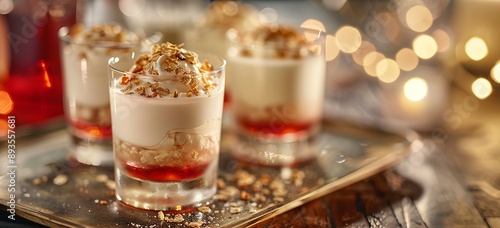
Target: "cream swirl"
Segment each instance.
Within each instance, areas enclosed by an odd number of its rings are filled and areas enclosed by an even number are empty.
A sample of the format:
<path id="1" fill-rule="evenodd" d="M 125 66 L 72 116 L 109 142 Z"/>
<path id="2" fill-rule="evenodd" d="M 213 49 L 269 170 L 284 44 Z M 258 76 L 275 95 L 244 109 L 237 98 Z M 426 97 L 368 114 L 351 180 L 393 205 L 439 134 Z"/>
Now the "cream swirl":
<path id="1" fill-rule="evenodd" d="M 162 97 L 169 95 L 172 97 L 185 97 L 198 96 L 201 94 L 205 94 L 209 95 L 216 86 L 215 81 L 211 73 L 212 69 L 211 64 L 207 61 L 200 62 L 196 53 L 183 49 L 181 45 L 175 45 L 167 42 L 160 45 L 156 44 L 152 47 L 150 53 L 144 54 L 137 59 L 130 72 L 135 74 L 129 76 L 125 74 L 122 78 L 121 84 L 125 86 L 122 91 L 126 93 L 133 91 L 140 95 L 148 97 Z M 138 75 L 145 75 L 153 77 L 141 77 Z"/>

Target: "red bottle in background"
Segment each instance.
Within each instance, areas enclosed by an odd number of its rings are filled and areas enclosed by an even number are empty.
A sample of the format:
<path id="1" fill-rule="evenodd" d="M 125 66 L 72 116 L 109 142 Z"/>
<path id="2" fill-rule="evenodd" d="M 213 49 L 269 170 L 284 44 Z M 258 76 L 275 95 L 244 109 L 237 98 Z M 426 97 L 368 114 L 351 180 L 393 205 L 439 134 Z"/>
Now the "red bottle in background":
<path id="1" fill-rule="evenodd" d="M 8 1 L 0 10 L 0 138 L 6 135 L 8 117 L 15 117 L 16 128 L 21 134 L 42 129 L 55 123 L 62 123 L 63 113 L 63 102 L 59 48 L 57 33 L 60 27 L 74 24 L 76 20 L 76 1 L 69 1 L 51 0 L 47 1 L 35 0 L 28 0 L 24 1 Z"/>

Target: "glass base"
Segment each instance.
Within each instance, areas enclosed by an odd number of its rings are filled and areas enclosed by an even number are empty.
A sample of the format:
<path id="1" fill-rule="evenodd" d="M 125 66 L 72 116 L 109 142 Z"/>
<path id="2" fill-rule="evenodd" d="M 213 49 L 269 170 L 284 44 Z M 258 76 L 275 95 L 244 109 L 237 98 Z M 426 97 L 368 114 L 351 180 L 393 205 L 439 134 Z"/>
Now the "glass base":
<path id="1" fill-rule="evenodd" d="M 183 181 L 163 182 L 159 182 L 144 180 L 129 176 L 119 162 L 115 163 L 116 196 L 118 200 L 133 207 L 149 210 L 176 211 L 184 211 L 199 207 L 211 201 L 216 192 L 217 166 L 217 162 L 213 162 L 207 169 L 204 174 L 197 178 Z"/>
<path id="2" fill-rule="evenodd" d="M 260 125 L 243 124 L 242 122 L 238 122 L 236 127 L 236 131 L 238 131 L 241 136 L 245 138 L 245 141 L 251 141 L 269 143 L 290 143 L 302 141 L 307 140 L 312 137 L 316 135 L 320 132 L 321 128 L 320 122 L 316 122 L 311 124 L 296 126 L 291 125 L 285 126 L 276 127 L 265 125 Z M 239 121 L 235 119 L 236 123 Z"/>
<path id="3" fill-rule="evenodd" d="M 83 164 L 95 166 L 111 166 L 114 164 L 113 159 L 113 151 L 111 137 L 110 139 L 96 140 L 86 140 L 72 135 L 72 143 L 69 154 L 69 158 Z"/>
<path id="4" fill-rule="evenodd" d="M 249 136 L 240 133 L 237 137 L 237 142 L 232 151 L 233 156 L 240 161 L 256 165 L 273 166 L 288 166 L 292 167 L 299 166 L 316 158 L 320 150 L 320 144 L 318 138 L 313 136 L 294 141 L 268 141 Z"/>

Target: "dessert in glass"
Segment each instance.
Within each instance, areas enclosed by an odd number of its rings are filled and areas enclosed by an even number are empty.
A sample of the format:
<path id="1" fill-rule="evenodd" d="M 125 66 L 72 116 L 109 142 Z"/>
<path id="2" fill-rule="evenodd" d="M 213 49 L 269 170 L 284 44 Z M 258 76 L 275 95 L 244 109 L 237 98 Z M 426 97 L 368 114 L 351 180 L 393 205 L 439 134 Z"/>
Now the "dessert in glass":
<path id="1" fill-rule="evenodd" d="M 64 27 L 59 30 L 63 76 L 64 106 L 68 129 L 72 138 L 72 147 L 70 151 L 70 158 L 82 163 L 92 165 L 102 165 L 113 164 L 112 147 L 112 135 L 110 105 L 108 88 L 107 63 L 111 56 L 126 59 L 132 52 L 141 50 L 141 39 L 133 33 L 128 31 L 117 24 L 101 24 L 86 28 L 79 23 L 71 27 Z M 130 65 L 134 62 L 130 60 Z"/>
<path id="2" fill-rule="evenodd" d="M 205 7 L 211 1 L 207 0 L 149 0 L 147 1 L 120 1 L 116 4 L 120 11 L 124 14 L 124 18 L 127 24 L 132 28 L 134 32 L 142 34 L 151 34 L 157 32 L 161 32 L 163 35 L 162 40 L 174 43 L 183 43 L 185 38 L 185 33 L 193 29 L 196 21 L 198 21 Z M 115 3 L 119 1 L 111 1 Z"/>
<path id="3" fill-rule="evenodd" d="M 223 0 L 212 2 L 203 16 L 196 29 L 191 30 L 186 33 L 185 46 L 191 50 L 207 53 L 211 53 L 227 59 L 226 54 L 230 44 L 225 35 L 228 30 L 234 30 L 240 32 L 245 32 L 253 30 L 260 25 L 259 16 L 259 12 L 252 5 L 237 1 L 230 1 Z M 231 73 L 229 73 L 230 63 L 228 65 L 226 80 L 225 105 L 228 106 L 230 99 L 230 87 Z"/>
<path id="4" fill-rule="evenodd" d="M 294 153 L 281 154 L 282 148 L 283 143 L 295 143 L 294 148 L 302 142 L 313 139 L 320 130 L 323 110 L 326 62 L 324 56 L 324 34 L 320 31 L 305 29 L 298 29 L 290 26 L 273 24 L 262 26 L 249 33 L 228 33 L 228 38 L 233 42 L 231 47 L 228 51 L 228 60 L 231 64 L 232 76 L 232 103 L 235 122 L 239 135 L 244 139 L 246 147 L 235 150 L 236 156 L 259 163 L 270 161 L 261 155 L 265 153 L 267 157 L 274 157 L 273 163 L 278 165 L 299 163 L 315 156 L 309 149 L 297 149 Z M 270 152 L 269 147 L 275 148 Z"/>
<path id="5" fill-rule="evenodd" d="M 209 200 L 215 194 L 220 144 L 221 124 L 224 90 L 225 60 L 208 54 L 202 55 L 186 50 L 180 45 L 175 45 L 167 42 L 153 45 L 149 53 L 138 56 L 133 66 L 129 64 L 127 59 L 113 58 L 109 61 L 109 75 L 112 125 L 113 129 L 113 145 L 115 160 L 116 196 L 118 200 L 135 207 L 152 210 L 180 210 L 201 205 Z"/>

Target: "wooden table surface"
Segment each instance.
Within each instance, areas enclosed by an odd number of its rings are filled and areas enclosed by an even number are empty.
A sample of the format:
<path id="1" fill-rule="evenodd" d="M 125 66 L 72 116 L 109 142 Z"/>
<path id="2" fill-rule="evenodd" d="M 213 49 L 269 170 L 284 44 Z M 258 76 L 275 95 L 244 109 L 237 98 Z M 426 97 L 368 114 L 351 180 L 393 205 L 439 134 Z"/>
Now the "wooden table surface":
<path id="1" fill-rule="evenodd" d="M 437 138 L 429 136 L 428 144 L 429 150 L 413 154 L 396 166 L 374 176 L 258 224 L 253 227 L 465 227 L 500 227 L 500 108 L 500 92 L 494 92 L 488 100 L 480 101 L 472 95 L 461 89 L 452 90 L 449 111 L 457 105 L 464 105 L 464 100 L 477 99 L 475 107 L 460 113 L 461 120 L 460 124 L 451 126 L 444 124 L 441 129 L 446 135 Z"/>

